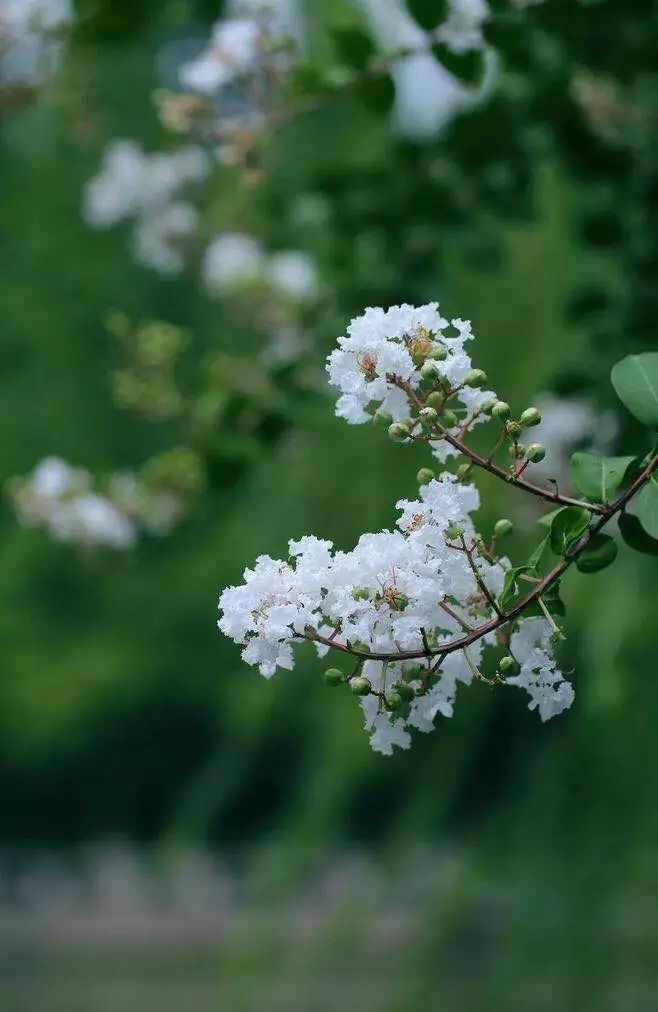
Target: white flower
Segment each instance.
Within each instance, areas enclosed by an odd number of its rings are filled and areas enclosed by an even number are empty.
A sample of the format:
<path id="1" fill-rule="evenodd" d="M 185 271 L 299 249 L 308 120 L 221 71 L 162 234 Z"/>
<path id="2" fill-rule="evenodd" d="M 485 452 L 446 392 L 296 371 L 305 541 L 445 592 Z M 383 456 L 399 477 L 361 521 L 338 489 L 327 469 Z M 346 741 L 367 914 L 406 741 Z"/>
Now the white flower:
<path id="1" fill-rule="evenodd" d="M 185 202 L 173 202 L 158 212 L 140 218 L 134 234 L 135 258 L 142 264 L 166 275 L 175 275 L 183 270 L 185 262 L 185 251 L 190 239 L 197 233 L 198 213 L 193 206 Z"/>
<path id="2" fill-rule="evenodd" d="M 207 289 L 214 294 L 224 294 L 246 283 L 254 282 L 264 270 L 265 256 L 262 246 L 256 238 L 246 234 L 234 232 L 225 232 L 214 239 L 205 251 L 202 268 L 202 276 Z"/>
<path id="3" fill-rule="evenodd" d="M 551 627 L 546 620 L 538 618 L 525 618 L 520 621 L 518 630 L 512 635 L 510 649 L 520 666 L 519 674 L 508 678 L 506 683 L 526 689 L 530 697 L 529 709 L 537 709 L 542 720 L 545 721 L 569 708 L 573 701 L 575 694 L 572 686 L 557 669 L 550 649 Z"/>
<path id="4" fill-rule="evenodd" d="M 293 299 L 303 301 L 313 298 L 316 294 L 318 285 L 317 273 L 314 261 L 304 252 L 297 250 L 287 250 L 272 255 L 267 266 L 267 277 L 272 285 Z"/>
<path id="5" fill-rule="evenodd" d="M 210 43 L 195 60 L 189 61 L 182 66 L 179 76 L 182 86 L 201 93 L 212 95 L 236 77 L 251 69 L 259 57 L 263 43 L 262 30 L 258 22 L 250 18 L 238 18 L 217 22 L 213 29 Z"/>
<path id="6" fill-rule="evenodd" d="M 71 0 L 2 0 L 0 7 L 0 83 L 16 83 L 38 84 L 57 70 L 63 51 L 63 31 L 71 22 L 74 16 Z"/>

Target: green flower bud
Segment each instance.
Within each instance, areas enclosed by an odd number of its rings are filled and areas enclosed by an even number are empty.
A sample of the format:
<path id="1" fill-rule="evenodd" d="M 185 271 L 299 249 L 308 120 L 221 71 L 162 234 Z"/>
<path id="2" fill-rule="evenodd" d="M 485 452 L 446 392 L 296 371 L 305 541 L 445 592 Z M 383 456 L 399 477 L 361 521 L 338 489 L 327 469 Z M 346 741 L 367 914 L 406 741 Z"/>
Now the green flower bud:
<path id="1" fill-rule="evenodd" d="M 539 462 L 545 458 L 546 454 L 546 449 L 541 443 L 533 443 L 528 446 L 526 450 L 526 459 L 534 463 Z"/>
<path id="2" fill-rule="evenodd" d="M 522 427 L 520 423 L 516 421 L 508 421 L 506 424 L 506 431 L 508 435 L 512 436 L 516 436 L 522 431 Z"/>
<path id="3" fill-rule="evenodd" d="M 512 671 L 517 667 L 516 663 L 514 659 L 511 655 L 506 655 L 500 660 L 499 664 L 499 668 L 500 672 L 504 674 L 508 672 Z"/>
<path id="4" fill-rule="evenodd" d="M 452 428 L 458 425 L 459 420 L 455 412 L 450 409 L 445 409 L 442 413 L 441 417 L 441 421 L 445 428 Z"/>
<path id="5" fill-rule="evenodd" d="M 368 679 L 362 676 L 358 676 L 350 679 L 350 688 L 353 694 L 360 696 L 365 696 L 369 695 L 372 689 L 372 685 Z"/>
<path id="6" fill-rule="evenodd" d="M 430 468 L 424 467 L 419 470 L 416 476 L 417 480 L 420 485 L 426 485 L 430 483 L 435 477 L 435 473 Z"/>
<path id="7" fill-rule="evenodd" d="M 493 406 L 491 412 L 492 416 L 501 421 L 505 421 L 511 417 L 511 409 L 508 403 L 501 401 L 496 401 Z"/>
<path id="8" fill-rule="evenodd" d="M 482 369 L 472 369 L 467 375 L 463 381 L 466 386 L 474 388 L 479 388 L 483 387 L 487 380 L 487 375 Z"/>
<path id="9" fill-rule="evenodd" d="M 414 687 L 405 682 L 401 682 L 395 686 L 397 692 L 404 702 L 411 702 L 415 697 L 416 693 Z"/>
<path id="10" fill-rule="evenodd" d="M 514 524 L 508 519 L 502 518 L 495 523 L 493 532 L 496 539 L 509 535 L 513 530 Z"/>
<path id="11" fill-rule="evenodd" d="M 384 701 L 386 708 L 390 711 L 394 711 L 400 708 L 403 703 L 403 697 L 397 689 L 391 689 L 386 692 Z"/>
<path id="12" fill-rule="evenodd" d="M 529 407 L 523 411 L 519 419 L 522 426 L 527 427 L 535 426 L 541 422 L 541 414 L 537 408 L 533 407 Z"/>
<path id="13" fill-rule="evenodd" d="M 390 426 L 393 422 L 393 417 L 389 413 L 382 410 L 378 409 L 374 414 L 372 418 L 373 423 L 379 425 L 386 426 Z"/>
<path id="14" fill-rule="evenodd" d="M 388 434 L 391 439 L 398 442 L 403 442 L 410 437 L 410 428 L 405 422 L 393 422 L 388 429 Z"/>
<path id="15" fill-rule="evenodd" d="M 467 477 L 470 473 L 472 467 L 471 463 L 461 463 L 457 469 L 456 474 L 457 479 L 461 481 Z"/>
<path id="16" fill-rule="evenodd" d="M 450 524 L 446 530 L 446 535 L 450 540 L 454 539 L 459 538 L 463 531 L 460 525 L 456 524 Z"/>
<path id="17" fill-rule="evenodd" d="M 444 361 L 447 357 L 447 350 L 443 346 L 439 345 L 432 348 L 427 357 L 436 361 Z"/>
<path id="18" fill-rule="evenodd" d="M 491 416 L 494 405 L 497 403 L 496 398 L 488 398 L 480 407 L 481 413 Z"/>
<path id="19" fill-rule="evenodd" d="M 437 368 L 433 361 L 427 359 L 420 368 L 420 375 L 423 380 L 432 380 L 436 378 L 437 374 Z"/>
<path id="20" fill-rule="evenodd" d="M 438 418 L 438 413 L 433 407 L 423 407 L 419 413 L 420 421 L 423 426 L 434 424 Z"/>
<path id="21" fill-rule="evenodd" d="M 438 391 L 432 391 L 427 397 L 425 402 L 427 407 L 435 409 L 437 411 L 441 411 L 444 401 L 444 395 Z"/>
<path id="22" fill-rule="evenodd" d="M 341 670 L 336 668 L 329 668 L 324 673 L 324 679 L 326 684 L 333 687 L 341 684 L 347 679 Z"/>

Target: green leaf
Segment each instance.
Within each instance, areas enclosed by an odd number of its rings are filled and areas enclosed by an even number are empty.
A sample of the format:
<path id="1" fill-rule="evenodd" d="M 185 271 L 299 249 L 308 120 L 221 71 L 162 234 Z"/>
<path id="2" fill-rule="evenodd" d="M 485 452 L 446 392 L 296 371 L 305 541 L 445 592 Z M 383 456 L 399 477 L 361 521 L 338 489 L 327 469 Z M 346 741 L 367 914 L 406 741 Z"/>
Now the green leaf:
<path id="1" fill-rule="evenodd" d="M 564 556 L 572 545 L 576 543 L 587 528 L 591 515 L 585 508 L 572 506 L 568 506 L 558 511 L 551 524 L 550 537 L 551 548 L 558 555 Z"/>
<path id="2" fill-rule="evenodd" d="M 553 521 L 559 512 L 561 512 L 562 507 L 561 507 L 539 518 L 537 522 L 541 525 L 549 529 L 551 528 Z"/>
<path id="3" fill-rule="evenodd" d="M 366 107 L 372 111 L 382 113 L 389 112 L 395 99 L 395 86 L 390 75 L 382 75 L 370 78 L 362 83 L 359 89 L 359 96 Z"/>
<path id="4" fill-rule="evenodd" d="M 431 31 L 447 19 L 449 11 L 448 0 L 407 0 L 407 8 L 418 25 L 426 31 Z"/>
<path id="5" fill-rule="evenodd" d="M 658 482 L 652 477 L 638 494 L 636 502 L 636 509 L 637 517 L 643 529 L 651 538 L 658 539 Z"/>
<path id="6" fill-rule="evenodd" d="M 619 517 L 619 528 L 624 541 L 628 546 L 637 551 L 651 556 L 658 557 L 658 541 L 647 534 L 636 516 L 624 512 Z"/>
<path id="7" fill-rule="evenodd" d="M 605 568 L 614 561 L 618 553 L 618 548 L 616 543 L 609 535 L 597 534 L 592 538 L 587 546 L 580 554 L 576 562 L 577 568 L 583 573 L 594 573 Z"/>
<path id="8" fill-rule="evenodd" d="M 341 61 L 349 66 L 358 70 L 363 70 L 368 64 L 374 55 L 375 49 L 372 39 L 363 29 L 350 25 L 338 25 L 330 28 L 330 31 L 336 51 Z"/>
<path id="9" fill-rule="evenodd" d="M 541 597 L 544 604 L 551 615 L 562 617 L 567 613 L 564 604 L 559 595 L 560 585 L 559 580 L 542 593 Z M 523 613 L 525 617 L 545 617 L 544 613 L 538 601 L 533 601 L 528 606 Z"/>
<path id="10" fill-rule="evenodd" d="M 658 352 L 649 352 L 637 355 L 631 355 L 616 363 L 611 372 L 611 382 L 618 396 L 627 409 L 644 425 L 651 428 L 658 428 Z"/>
<path id="11" fill-rule="evenodd" d="M 513 604 L 515 599 L 519 593 L 519 577 L 531 568 L 528 564 L 522 566 L 516 567 L 506 570 L 503 588 L 498 598 L 499 605 L 504 612 Z"/>
<path id="12" fill-rule="evenodd" d="M 439 63 L 462 83 L 470 87 L 475 87 L 482 83 L 484 75 L 484 52 L 480 49 L 471 49 L 461 53 L 454 53 L 445 43 L 437 43 L 432 46 L 432 52 Z"/>
<path id="13" fill-rule="evenodd" d="M 547 534 L 540 543 L 539 543 L 531 554 L 528 560 L 528 566 L 535 571 L 539 566 L 541 562 L 549 543 L 549 535 Z"/>
<path id="14" fill-rule="evenodd" d="M 635 458 L 631 457 L 616 457 L 604 458 L 578 451 L 571 456 L 571 473 L 573 482 L 580 492 L 593 502 L 606 503 L 610 501 L 623 482 L 629 468 Z"/>

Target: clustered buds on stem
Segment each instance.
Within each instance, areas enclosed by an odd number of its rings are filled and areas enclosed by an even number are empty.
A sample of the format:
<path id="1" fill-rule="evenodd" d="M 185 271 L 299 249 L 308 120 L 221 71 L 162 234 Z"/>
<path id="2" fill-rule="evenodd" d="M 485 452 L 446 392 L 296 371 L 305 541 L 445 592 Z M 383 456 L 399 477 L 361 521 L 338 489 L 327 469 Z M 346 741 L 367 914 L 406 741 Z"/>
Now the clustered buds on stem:
<path id="1" fill-rule="evenodd" d="M 616 474 L 618 487 L 625 477 L 614 469 L 606 478 L 603 499 L 592 476 L 604 471 L 587 469 L 583 479 L 587 503 L 527 481 L 526 471 L 545 457 L 545 448 L 537 442 L 522 447 L 518 436 L 541 421 L 539 410 L 529 406 L 515 419 L 509 404 L 485 389 L 486 373 L 473 368 L 465 347 L 473 334 L 467 321 L 443 319 L 436 303 L 418 308 L 407 306 L 368 310 L 351 324 L 328 359 L 329 381 L 341 391 L 335 412 L 352 425 L 371 421 L 387 425 L 390 438 L 399 443 L 424 442 L 442 468 L 438 472 L 426 466 L 417 471 L 418 499 L 398 501 L 396 530 L 362 535 L 352 551 L 334 551 L 331 543 L 309 536 L 290 542 L 288 561 L 261 556 L 245 574 L 245 585 L 225 589 L 220 598 L 220 629 L 244 646 L 243 658 L 267 677 L 294 664 L 293 647 L 297 641 L 309 640 L 321 656 L 331 650 L 353 657 L 358 664 L 352 675 L 330 667 L 324 677 L 328 685 L 346 684 L 359 697 L 373 748 L 385 754 L 410 745 L 410 730 L 432 731 L 437 716 L 451 717 L 458 684 L 512 685 L 525 689 L 543 721 L 571 706 L 575 692 L 556 667 L 553 651 L 560 639 L 558 583 L 573 560 L 584 573 L 607 566 L 616 553 L 600 530 L 650 478 L 658 457 L 649 459 L 627 489 L 609 503 L 605 496 Z M 490 546 L 476 530 L 472 516 L 481 501 L 470 477 L 482 468 L 555 507 L 546 539 L 525 564 L 516 567 L 497 547 L 514 529 L 506 517 L 496 521 Z M 487 458 L 475 452 L 467 440 L 472 427 L 492 420 L 498 436 Z M 540 566 L 547 544 L 560 560 L 543 575 Z M 506 468 L 495 461 L 506 442 L 513 460 Z M 491 677 L 484 674 L 491 653 L 503 652 Z"/>

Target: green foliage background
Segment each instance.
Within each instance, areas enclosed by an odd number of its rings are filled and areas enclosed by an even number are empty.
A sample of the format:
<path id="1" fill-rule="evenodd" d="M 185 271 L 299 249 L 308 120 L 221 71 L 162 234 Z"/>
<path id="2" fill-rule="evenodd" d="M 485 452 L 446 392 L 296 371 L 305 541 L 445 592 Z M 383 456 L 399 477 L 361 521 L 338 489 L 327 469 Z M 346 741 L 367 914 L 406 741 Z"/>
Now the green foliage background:
<path id="1" fill-rule="evenodd" d="M 365 428 L 346 428 L 321 396 L 292 405 L 287 435 L 262 447 L 245 471 L 214 487 L 171 538 L 142 542 L 133 555 L 84 557 L 18 527 L 6 500 L 1 515 L 0 844 L 19 853 L 123 836 L 161 852 L 197 840 L 246 860 L 284 891 L 331 853 L 362 846 L 381 860 L 391 883 L 415 844 L 447 842 L 469 856 L 468 873 L 440 917 L 427 892 L 423 941 L 401 960 L 398 1002 L 381 1008 L 646 1009 L 657 983 L 648 940 L 658 943 L 655 897 L 658 886 L 657 585 L 654 562 L 623 550 L 614 569 L 596 576 L 569 576 L 567 665 L 575 667 L 576 702 L 571 712 L 543 727 L 515 694 L 475 688 L 459 697 L 455 717 L 391 760 L 371 754 L 354 704 L 324 688 L 310 651 L 295 671 L 267 682 L 241 665 L 238 649 L 215 633 L 216 596 L 259 552 L 282 553 L 288 538 L 313 531 L 346 548 L 362 532 L 393 523 L 395 499 L 413 493 L 418 457 Z M 609 2 L 576 6 L 547 0 L 522 38 L 512 23 L 500 42 L 509 56 L 500 90 L 487 108 L 457 120 L 441 137 L 419 146 L 396 139 L 385 120 L 349 98 L 282 131 L 266 150 L 267 184 L 246 192 L 229 172 L 206 192 L 208 225 L 251 228 L 273 245 L 311 250 L 333 294 L 315 336 L 318 362 L 351 316 L 367 305 L 438 298 L 446 312 L 472 318 L 478 341 L 475 356 L 495 387 L 520 406 L 545 387 L 585 388 L 611 404 L 608 367 L 626 352 L 655 347 L 655 129 L 606 144 L 581 123 L 566 80 L 576 64 L 619 80 L 641 108 L 655 108 L 656 77 L 647 55 L 656 36 L 655 4 Z M 114 353 L 102 322 L 108 307 L 182 324 L 194 334 L 195 349 L 256 350 L 254 336 L 224 307 L 205 298 L 193 276 L 166 282 L 133 264 L 124 230 L 94 234 L 80 219 L 80 194 L 110 138 L 130 136 L 152 150 L 167 144 L 150 102 L 161 44 L 215 16 L 210 4 L 101 4 L 81 5 L 85 17 L 59 82 L 34 105 L 6 115 L 0 142 L 0 287 L 3 426 L 0 472 L 6 479 L 53 452 L 99 472 L 139 463 L 170 440 L 166 424 L 141 423 L 113 408 L 107 383 Z M 493 888 L 515 909 L 502 935 L 486 942 L 468 936 L 469 915 Z M 292 210 L 300 193 L 321 193 L 330 208 L 328 224 L 300 226 Z M 520 508 L 515 493 L 485 483 L 484 526 Z M 309 5 L 319 60 L 327 50 L 327 8 Z M 436 165 L 464 172 L 467 199 L 437 183 Z M 635 431 L 624 417 L 618 452 L 628 452 Z M 545 925 L 526 931 L 536 905 L 547 910 Z M 477 982 L 465 982 L 471 956 Z"/>

